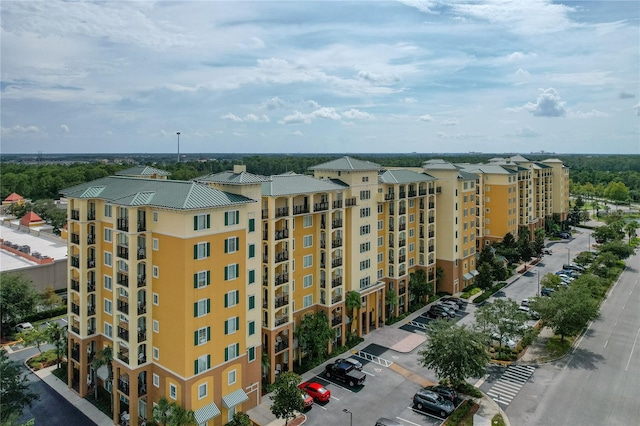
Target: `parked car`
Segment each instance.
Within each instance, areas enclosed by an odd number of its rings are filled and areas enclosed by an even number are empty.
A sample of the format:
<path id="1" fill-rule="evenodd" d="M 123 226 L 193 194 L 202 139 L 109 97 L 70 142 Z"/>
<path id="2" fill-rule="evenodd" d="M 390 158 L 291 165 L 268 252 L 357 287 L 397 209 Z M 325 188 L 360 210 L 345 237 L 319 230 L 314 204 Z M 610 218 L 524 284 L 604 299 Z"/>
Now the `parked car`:
<path id="1" fill-rule="evenodd" d="M 530 302 L 529 299 L 523 299 L 521 302 L 521 306 L 524 307 L 528 307 L 530 306 Z"/>
<path id="2" fill-rule="evenodd" d="M 350 357 L 345 359 L 340 358 L 336 359 L 335 364 L 339 364 L 343 362 L 345 362 L 353 365 L 357 370 L 361 371 L 363 367 L 363 364 L 359 361 L 354 358 Z"/>
<path id="3" fill-rule="evenodd" d="M 443 418 L 448 416 L 453 412 L 455 407 L 452 402 L 445 399 L 441 396 L 433 392 L 426 389 L 421 389 L 413 396 L 413 405 L 419 410 L 429 410 L 437 413 Z"/>
<path id="4" fill-rule="evenodd" d="M 457 392 L 452 388 L 447 386 L 441 385 L 435 385 L 431 386 L 428 386 L 423 389 L 431 391 L 441 396 L 445 399 L 454 402 L 458 396 Z"/>
<path id="5" fill-rule="evenodd" d="M 311 407 L 312 407 L 314 401 L 312 397 L 305 393 L 302 393 L 301 396 L 302 397 L 305 410 L 310 408 Z"/>
<path id="6" fill-rule="evenodd" d="M 580 273 L 574 270 L 573 270 L 564 269 L 557 272 L 556 271 L 556 275 L 558 275 L 563 274 L 573 278 L 576 278 L 581 275 Z"/>
<path id="7" fill-rule="evenodd" d="M 462 309 L 467 303 L 466 301 L 460 298 L 451 296 L 445 296 L 440 299 L 441 301 L 446 302 L 455 302 L 458 307 L 458 309 Z"/>
<path id="8" fill-rule="evenodd" d="M 429 310 L 437 313 L 440 312 L 445 312 L 450 318 L 454 318 L 455 316 L 455 312 L 447 307 L 443 305 L 436 304 L 431 306 Z"/>
<path id="9" fill-rule="evenodd" d="M 299 385 L 299 387 L 302 390 L 316 402 L 328 402 L 331 397 L 331 392 L 322 385 L 316 382 L 305 382 Z"/>
<path id="10" fill-rule="evenodd" d="M 34 329 L 33 325 L 29 322 L 22 322 L 24 323 L 17 324 L 15 328 L 18 333 L 26 331 L 30 331 Z"/>
<path id="11" fill-rule="evenodd" d="M 574 263 L 569 263 L 571 264 L 563 264 L 563 269 L 568 270 L 572 270 L 580 272 L 584 272 L 586 269 L 583 267 Z"/>
<path id="12" fill-rule="evenodd" d="M 575 279 L 565 274 L 559 274 L 556 276 L 560 277 L 560 278 L 563 282 L 570 283 L 575 280 Z"/>
<path id="13" fill-rule="evenodd" d="M 550 297 L 553 292 L 555 292 L 555 289 L 551 288 L 544 288 L 542 289 L 541 290 L 541 296 L 545 296 Z"/>
<path id="14" fill-rule="evenodd" d="M 552 250 L 548 248 L 544 248 L 542 251 L 543 254 L 548 255 L 552 255 Z"/>
<path id="15" fill-rule="evenodd" d="M 491 334 L 491 339 L 496 342 L 501 342 L 501 346 L 510 348 L 511 349 L 515 348 L 517 344 L 516 343 L 515 341 L 510 338 L 504 335 L 501 339 L 500 336 L 496 334 Z"/>
<path id="16" fill-rule="evenodd" d="M 434 310 L 430 309 L 420 316 L 422 316 L 434 319 L 442 319 L 449 320 L 450 318 L 449 314 L 446 312 L 442 310 Z"/>
<path id="17" fill-rule="evenodd" d="M 325 368 L 325 374 L 327 378 L 331 378 L 348 384 L 351 387 L 363 385 L 366 379 L 366 375 L 361 371 L 357 370 L 353 364 L 345 362 L 340 363 L 329 363 Z"/>
<path id="18" fill-rule="evenodd" d="M 539 314 L 536 312 L 530 309 L 530 307 L 522 305 L 517 309 L 520 311 L 525 313 L 532 319 L 539 319 Z"/>
<path id="19" fill-rule="evenodd" d="M 445 301 L 439 300 L 441 301 L 436 302 L 436 304 L 447 307 L 455 312 L 459 309 L 458 304 L 452 301 Z"/>
<path id="20" fill-rule="evenodd" d="M 561 233 L 557 233 L 556 236 L 563 239 L 569 239 L 571 236 L 572 235 L 568 232 L 559 232 Z"/>
<path id="21" fill-rule="evenodd" d="M 375 426 L 403 426 L 405 425 L 394 420 L 382 417 L 383 418 L 380 418 L 376 421 Z"/>

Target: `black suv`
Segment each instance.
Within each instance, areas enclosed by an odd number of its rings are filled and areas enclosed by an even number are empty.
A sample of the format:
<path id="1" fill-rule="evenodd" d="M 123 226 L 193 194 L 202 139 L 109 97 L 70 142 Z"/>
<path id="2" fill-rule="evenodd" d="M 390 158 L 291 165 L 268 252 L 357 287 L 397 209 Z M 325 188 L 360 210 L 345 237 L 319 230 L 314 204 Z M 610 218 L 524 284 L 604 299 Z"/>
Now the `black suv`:
<path id="1" fill-rule="evenodd" d="M 445 399 L 455 403 L 455 401 L 458 396 L 457 392 L 452 388 L 447 386 L 441 385 L 435 385 L 433 386 L 429 386 L 424 388 L 424 390 L 428 390 L 436 393 L 441 396 Z"/>
<path id="2" fill-rule="evenodd" d="M 454 318 L 455 316 L 455 312 L 451 309 L 447 308 L 446 306 L 440 305 L 432 305 L 429 310 L 430 311 L 438 314 L 442 312 L 446 313 L 450 318 Z"/>
<path id="3" fill-rule="evenodd" d="M 447 417 L 453 412 L 455 408 L 452 402 L 445 399 L 436 393 L 425 389 L 421 389 L 414 395 L 413 400 L 414 406 L 419 410 L 428 410 L 439 414 L 443 418 Z"/>

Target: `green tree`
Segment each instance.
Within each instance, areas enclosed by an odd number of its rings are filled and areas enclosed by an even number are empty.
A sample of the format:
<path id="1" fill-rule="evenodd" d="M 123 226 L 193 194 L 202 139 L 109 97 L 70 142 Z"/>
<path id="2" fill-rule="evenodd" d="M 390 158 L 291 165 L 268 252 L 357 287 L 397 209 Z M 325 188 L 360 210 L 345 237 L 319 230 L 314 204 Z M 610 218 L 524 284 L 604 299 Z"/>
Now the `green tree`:
<path id="1" fill-rule="evenodd" d="M 0 307 L 2 322 L 3 325 L 12 324 L 19 322 L 24 318 L 35 313 L 40 298 L 33 286 L 31 280 L 20 274 L 6 273 L 0 273 Z"/>
<path id="2" fill-rule="evenodd" d="M 235 413 L 232 420 L 225 425 L 227 426 L 252 426 L 252 422 L 249 416 L 245 413 L 240 411 Z"/>
<path id="3" fill-rule="evenodd" d="M 299 325 L 294 332 L 298 340 L 298 344 L 301 351 L 305 353 L 309 358 L 310 362 L 317 358 L 322 358 L 326 353 L 328 345 L 335 337 L 335 330 L 332 329 L 328 319 L 324 311 L 320 311 L 316 313 L 309 313 L 303 316 Z"/>
<path id="4" fill-rule="evenodd" d="M 436 268 L 436 274 L 435 278 L 436 282 L 436 285 L 438 285 L 444 280 L 445 276 L 445 272 L 443 268 L 438 266 Z"/>
<path id="5" fill-rule="evenodd" d="M 590 293 L 580 286 L 572 286 L 566 290 L 554 293 L 553 297 L 536 299 L 532 304 L 532 308 L 539 313 L 541 319 L 557 334 L 561 336 L 561 340 L 564 340 L 565 336 L 572 336 L 578 334 L 587 324 L 598 316 L 598 304 L 597 300 L 591 297 Z"/>
<path id="6" fill-rule="evenodd" d="M 261 363 L 263 378 L 263 380 L 268 381 L 270 367 L 271 365 L 268 352 L 264 351 L 262 351 L 261 359 Z"/>
<path id="7" fill-rule="evenodd" d="M 40 346 L 48 341 L 48 337 L 45 331 L 35 326 L 32 330 L 26 330 L 17 334 L 16 337 L 17 337 L 23 340 L 25 345 L 28 346 L 35 344 L 40 353 L 42 353 Z"/>
<path id="8" fill-rule="evenodd" d="M 561 281 L 562 281 L 560 277 L 555 274 L 551 273 L 547 273 L 541 278 L 540 283 L 541 288 L 556 288 L 560 285 Z"/>
<path id="9" fill-rule="evenodd" d="M 605 226 L 596 227 L 592 234 L 596 242 L 601 244 L 610 241 L 617 239 L 617 234 L 613 228 L 608 225 L 603 225 Z"/>
<path id="10" fill-rule="evenodd" d="M 165 426 L 169 424 L 171 410 L 172 408 L 172 403 L 169 402 L 167 398 L 163 396 L 159 399 L 157 404 L 154 405 L 152 413 L 153 421 L 161 425 Z"/>
<path id="11" fill-rule="evenodd" d="M 475 280 L 475 284 L 480 288 L 484 290 L 490 289 L 493 285 L 493 278 L 491 265 L 486 263 L 482 263 L 478 269 L 479 274 Z"/>
<path id="12" fill-rule="evenodd" d="M 545 233 L 543 229 L 539 228 L 535 230 L 534 235 L 534 239 L 532 243 L 532 247 L 535 254 L 543 253 L 542 252 L 545 246 Z"/>
<path id="13" fill-rule="evenodd" d="M 288 421 L 294 419 L 298 413 L 304 411 L 304 404 L 301 390 L 297 387 L 301 381 L 301 377 L 293 372 L 284 372 L 279 375 L 274 384 L 274 391 L 273 391 L 271 411 L 277 418 L 285 419 L 285 425 L 288 425 Z"/>
<path id="14" fill-rule="evenodd" d="M 50 309 L 54 306 L 56 306 L 62 303 L 62 297 L 57 294 L 52 286 L 46 286 L 41 296 L 41 300 L 43 305 Z"/>
<path id="15" fill-rule="evenodd" d="M 465 325 L 459 326 L 454 323 L 441 320 L 437 320 L 429 323 L 427 333 L 429 337 L 418 353 L 418 360 L 422 366 L 433 370 L 440 381 L 446 381 L 455 386 L 462 384 L 468 377 L 482 377 L 486 371 L 486 366 L 490 359 L 485 347 L 484 340 L 481 334 L 470 329 Z"/>
<path id="16" fill-rule="evenodd" d="M 608 242 L 602 245 L 600 249 L 600 254 L 609 253 L 613 254 L 616 258 L 622 260 L 627 258 L 634 254 L 634 249 L 628 245 L 618 240 Z"/>
<path id="17" fill-rule="evenodd" d="M 415 272 L 410 274 L 409 283 L 409 290 L 417 299 L 418 303 L 422 302 L 425 296 L 432 294 L 432 284 L 427 282 L 427 277 L 425 271 L 422 269 L 420 269 Z"/>
<path id="18" fill-rule="evenodd" d="M 527 316 L 524 312 L 519 311 L 517 303 L 510 299 L 497 299 L 492 303 L 486 303 L 478 309 L 475 314 L 478 330 L 485 334 L 488 340 L 495 338 L 499 341 L 500 349 L 502 346 L 502 342 L 508 338 L 522 337 L 524 333 Z"/>
<path id="19" fill-rule="evenodd" d="M 5 349 L 0 349 L 0 401 L 2 401 L 2 408 L 0 411 L 0 421 L 4 424 L 12 419 L 19 418 L 24 408 L 31 405 L 33 401 L 39 399 L 38 395 L 30 390 L 29 386 L 29 382 L 26 376 L 22 371 L 19 363 L 9 359 Z"/>
<path id="20" fill-rule="evenodd" d="M 611 181 L 607 186 L 605 190 L 604 195 L 611 200 L 617 202 L 624 202 L 629 199 L 629 188 L 622 182 L 617 182 Z"/>
<path id="21" fill-rule="evenodd" d="M 94 396 L 97 401 L 98 396 L 97 391 L 97 382 L 96 378 L 98 369 L 103 366 L 106 366 L 108 371 L 107 382 L 113 385 L 113 349 L 109 346 L 105 346 L 103 349 L 98 351 L 94 357 L 92 363 L 92 368 L 94 372 L 94 392 L 95 392 Z M 110 406 L 111 411 L 113 411 L 113 391 L 111 392 L 110 401 L 111 405 Z"/>
<path id="22" fill-rule="evenodd" d="M 345 300 L 345 307 L 347 311 L 351 313 L 351 316 L 349 317 L 351 325 L 351 332 L 355 332 L 357 329 L 358 314 L 357 316 L 356 310 L 362 308 L 361 296 L 359 292 L 355 291 L 350 291 L 346 293 Z"/>
<path id="23" fill-rule="evenodd" d="M 169 413 L 168 426 L 195 426 L 198 424 L 195 418 L 195 414 L 193 410 L 186 409 L 180 405 L 174 402 L 171 406 Z"/>
<path id="24" fill-rule="evenodd" d="M 398 302 L 398 297 L 397 293 L 393 290 L 388 290 L 386 293 L 386 304 L 389 305 L 389 319 L 393 319 L 395 316 L 395 307 L 397 306 Z"/>
<path id="25" fill-rule="evenodd" d="M 631 246 L 632 240 L 632 239 L 636 237 L 636 231 L 639 227 L 640 229 L 640 224 L 636 221 L 634 220 L 627 223 L 624 228 L 628 235 L 629 239 L 629 243 Z"/>
<path id="26" fill-rule="evenodd" d="M 518 255 L 521 260 L 527 262 L 536 254 L 533 250 L 532 245 L 530 241 L 530 233 L 527 227 L 522 226 L 519 230 L 519 234 L 517 246 Z"/>
<path id="27" fill-rule="evenodd" d="M 48 342 L 54 345 L 56 353 L 57 361 L 57 368 L 61 367 L 62 358 L 64 357 L 67 351 L 67 339 L 66 332 L 65 328 L 61 327 L 57 322 L 50 322 L 45 330 L 47 339 Z"/>
<path id="28" fill-rule="evenodd" d="M 17 218 L 21 218 L 30 211 L 31 211 L 32 207 L 31 203 L 27 202 L 16 202 L 7 207 L 6 211 Z"/>

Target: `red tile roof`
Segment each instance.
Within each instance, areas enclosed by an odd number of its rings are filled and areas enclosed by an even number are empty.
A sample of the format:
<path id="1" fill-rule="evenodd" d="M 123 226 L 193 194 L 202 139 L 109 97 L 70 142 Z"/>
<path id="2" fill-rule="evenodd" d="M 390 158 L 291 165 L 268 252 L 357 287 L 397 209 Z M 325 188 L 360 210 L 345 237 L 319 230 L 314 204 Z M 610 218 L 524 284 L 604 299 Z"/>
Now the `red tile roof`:
<path id="1" fill-rule="evenodd" d="M 24 198 L 15 192 L 6 197 L 4 201 L 8 201 L 12 202 L 17 201 L 25 199 Z"/>
<path id="2" fill-rule="evenodd" d="M 29 224 L 39 222 L 43 222 L 43 220 L 40 216 L 35 213 L 31 211 L 26 214 L 20 219 L 20 224 L 24 226 L 29 226 Z"/>

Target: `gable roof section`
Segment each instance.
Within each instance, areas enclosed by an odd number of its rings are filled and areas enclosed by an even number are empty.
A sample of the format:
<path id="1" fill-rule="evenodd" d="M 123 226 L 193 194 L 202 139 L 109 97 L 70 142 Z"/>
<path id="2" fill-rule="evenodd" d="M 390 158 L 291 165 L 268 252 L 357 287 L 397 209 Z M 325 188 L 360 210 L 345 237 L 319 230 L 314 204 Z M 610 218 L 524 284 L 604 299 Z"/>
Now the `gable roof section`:
<path id="1" fill-rule="evenodd" d="M 128 206 L 141 206 L 145 205 L 173 209 L 185 210 L 221 207 L 250 203 L 256 201 L 243 196 L 218 190 L 197 182 L 112 176 L 64 189 L 60 192 L 65 196 L 71 198 L 95 198 L 104 200 L 117 205 Z"/>
<path id="2" fill-rule="evenodd" d="M 163 170 L 148 166 L 135 166 L 115 173 L 116 176 L 144 176 L 146 177 L 155 175 L 160 176 L 170 176 L 171 173 Z"/>
<path id="3" fill-rule="evenodd" d="M 30 211 L 24 215 L 20 220 L 20 224 L 24 226 L 28 226 L 29 224 L 34 223 L 43 222 L 43 219 L 33 211 Z"/>
<path id="4" fill-rule="evenodd" d="M 274 196 L 291 195 L 342 190 L 346 189 L 344 186 L 329 180 L 321 180 L 305 175 L 290 174 L 286 175 L 277 175 L 271 176 L 269 182 L 262 182 L 262 196 Z"/>
<path id="5" fill-rule="evenodd" d="M 237 185 L 257 184 L 269 181 L 269 177 L 245 172 L 235 173 L 232 171 L 224 171 L 219 173 L 207 175 L 193 179 L 195 182 L 207 182 L 224 184 Z"/>
<path id="6" fill-rule="evenodd" d="M 381 165 L 371 162 L 361 160 L 346 156 L 308 168 L 308 170 L 323 170 L 346 171 L 377 171 L 382 169 Z"/>
<path id="7" fill-rule="evenodd" d="M 436 180 L 427 174 L 419 173 L 409 170 L 405 170 L 397 169 L 395 170 L 386 170 L 378 175 L 378 183 L 397 184 L 401 184 L 421 182 L 426 182 Z"/>
<path id="8" fill-rule="evenodd" d="M 15 192 L 14 192 L 4 199 L 4 201 L 13 202 L 23 200 L 24 198 L 20 195 Z"/>

